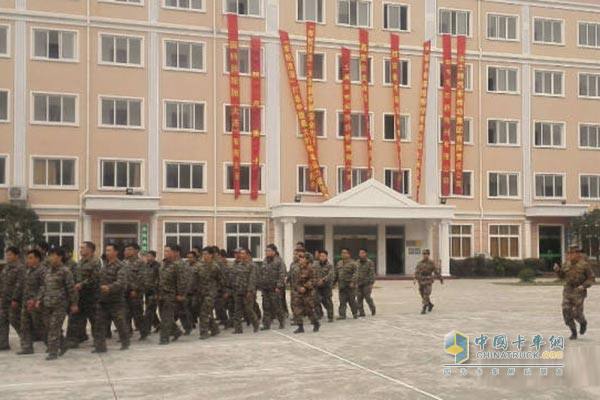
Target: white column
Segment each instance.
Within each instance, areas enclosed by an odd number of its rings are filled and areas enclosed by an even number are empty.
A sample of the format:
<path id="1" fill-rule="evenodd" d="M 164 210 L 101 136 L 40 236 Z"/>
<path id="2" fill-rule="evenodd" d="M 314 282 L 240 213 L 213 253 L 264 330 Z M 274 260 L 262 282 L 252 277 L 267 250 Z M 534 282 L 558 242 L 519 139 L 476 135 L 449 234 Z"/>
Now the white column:
<path id="1" fill-rule="evenodd" d="M 450 259 L 449 236 L 449 228 L 450 222 L 447 220 L 443 220 L 440 222 L 439 237 L 439 255 L 441 263 L 441 272 L 443 276 L 450 276 Z"/>
<path id="2" fill-rule="evenodd" d="M 531 225 L 531 221 L 529 220 L 525 220 L 524 225 L 524 232 L 523 236 L 524 246 L 524 253 L 523 258 L 531 258 L 532 256 L 532 244 Z"/>
<path id="3" fill-rule="evenodd" d="M 148 112 L 148 160 L 147 165 L 148 179 L 148 195 L 155 197 L 159 196 L 160 159 L 159 136 L 160 100 L 159 94 L 160 78 L 159 54 L 160 44 L 158 33 L 152 29 L 149 35 L 148 60 L 148 104 L 147 108 Z M 159 5 L 157 1 L 149 1 L 149 20 L 151 24 L 155 24 L 158 19 Z"/>
<path id="4" fill-rule="evenodd" d="M 386 227 L 385 223 L 379 223 L 377 227 L 377 261 L 376 270 L 378 276 L 384 276 L 386 273 L 386 265 L 387 261 L 386 258 Z"/>
<path id="5" fill-rule="evenodd" d="M 532 72 L 531 65 L 526 61 L 522 68 L 521 81 L 522 118 L 521 123 L 522 157 L 523 181 L 522 180 L 523 200 L 524 207 L 529 207 L 532 203 L 532 166 L 531 143 L 532 130 L 531 101 L 531 76 Z M 528 56 L 531 52 L 531 28 L 530 7 L 526 5 L 522 7 L 522 30 L 523 34 L 522 41 L 522 51 L 524 56 Z"/>
<path id="6" fill-rule="evenodd" d="M 91 215 L 87 214 L 83 214 L 83 227 L 82 232 L 83 240 L 86 241 L 92 241 L 92 219 Z"/>
<path id="7" fill-rule="evenodd" d="M 334 252 L 333 228 L 333 225 L 330 221 L 325 224 L 325 249 L 328 251 L 329 255 L 329 260 L 331 261 L 333 260 L 335 255 Z"/>
<path id="8" fill-rule="evenodd" d="M 281 122 L 280 117 L 281 113 L 280 108 L 282 91 L 287 90 L 287 88 L 281 88 L 281 53 L 279 41 L 264 43 L 266 65 L 265 66 L 265 103 L 266 157 L 267 179 L 267 206 L 271 207 L 281 202 L 281 134 L 280 136 Z M 277 35 L 279 27 L 279 0 L 268 0 L 266 3 L 266 29 L 267 33 Z"/>
<path id="9" fill-rule="evenodd" d="M 158 216 L 155 214 L 153 214 L 150 219 L 149 230 L 149 242 L 148 247 L 152 250 L 159 251 L 162 246 L 158 242 L 158 231 L 159 227 L 158 220 Z"/>
<path id="10" fill-rule="evenodd" d="M 27 50 L 29 47 L 27 44 L 27 27 L 24 19 L 18 18 L 14 24 L 14 41 L 10 47 L 14 56 L 14 87 L 13 96 L 14 100 L 13 107 L 13 125 L 14 129 L 13 138 L 13 148 L 12 185 L 25 188 L 27 187 L 27 122 L 28 109 L 27 64 Z M 26 0 L 18 0 L 14 3 L 18 10 L 26 10 Z"/>
<path id="11" fill-rule="evenodd" d="M 431 222 L 425 222 L 426 236 L 426 245 L 422 250 L 425 248 L 430 250 L 430 252 L 433 252 L 433 239 L 434 229 L 435 223 L 430 221 Z"/>
<path id="12" fill-rule="evenodd" d="M 427 106 L 426 129 L 424 149 L 423 177 L 425 190 L 424 195 L 424 202 L 429 205 L 434 205 L 439 203 L 438 152 L 438 126 L 439 122 L 438 115 L 438 73 L 439 58 L 432 55 L 429 73 L 430 80 L 427 96 Z M 432 49 L 437 48 L 437 28 L 436 24 L 437 4 L 436 0 L 425 0 L 425 40 L 432 40 Z"/>
<path id="13" fill-rule="evenodd" d="M 279 220 L 274 219 L 272 221 L 274 233 L 274 238 L 273 240 L 275 245 L 276 245 L 280 252 L 283 251 L 283 236 L 282 225 Z"/>
<path id="14" fill-rule="evenodd" d="M 293 261 L 294 239 L 294 225 L 296 222 L 296 218 L 282 218 L 281 221 L 283 225 L 283 248 L 280 253 L 288 267 Z"/>

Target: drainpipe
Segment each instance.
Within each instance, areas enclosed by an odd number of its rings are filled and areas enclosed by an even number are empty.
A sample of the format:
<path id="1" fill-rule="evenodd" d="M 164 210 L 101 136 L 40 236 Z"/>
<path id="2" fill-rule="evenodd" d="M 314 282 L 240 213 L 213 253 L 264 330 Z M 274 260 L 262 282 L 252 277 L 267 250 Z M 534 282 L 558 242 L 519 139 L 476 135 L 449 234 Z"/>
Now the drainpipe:
<path id="1" fill-rule="evenodd" d="M 213 243 L 217 243 L 217 190 L 218 186 L 217 181 L 218 174 L 217 172 L 219 163 L 217 157 L 217 142 L 218 138 L 217 123 L 217 109 L 219 108 L 217 102 L 217 53 L 217 6 L 218 8 L 217 2 L 212 2 L 213 10 L 213 30 L 212 35 L 213 39 L 212 48 L 212 61 L 213 77 L 212 81 L 213 97 L 213 172 Z"/>
<path id="2" fill-rule="evenodd" d="M 482 42 L 481 35 L 482 37 L 481 22 L 481 4 L 482 0 L 478 0 L 477 6 L 478 20 L 478 83 L 479 87 L 478 94 L 478 107 L 477 105 L 479 120 L 479 136 L 478 155 L 479 177 L 479 233 L 478 237 L 479 245 L 479 253 L 484 253 L 483 248 L 483 223 L 484 211 L 483 206 L 484 186 L 483 182 L 484 177 L 483 168 L 483 145 L 484 135 L 481 133 L 486 131 L 483 121 L 481 117 L 482 113 L 482 93 L 483 89 L 482 70 Z"/>

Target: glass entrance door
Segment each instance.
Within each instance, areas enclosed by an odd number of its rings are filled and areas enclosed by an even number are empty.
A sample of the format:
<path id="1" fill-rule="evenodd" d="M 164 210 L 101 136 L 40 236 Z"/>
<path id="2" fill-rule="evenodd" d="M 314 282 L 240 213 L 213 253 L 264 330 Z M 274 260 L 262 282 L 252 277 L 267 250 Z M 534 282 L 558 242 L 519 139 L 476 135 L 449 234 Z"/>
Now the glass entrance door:
<path id="1" fill-rule="evenodd" d="M 139 222 L 103 222 L 103 245 L 114 244 L 122 248 L 127 244 L 139 241 Z"/>
<path id="2" fill-rule="evenodd" d="M 539 257 L 544 260 L 548 271 L 552 270 L 553 263 L 560 263 L 562 259 L 562 226 L 549 226 L 539 225 Z"/>
<path id="3" fill-rule="evenodd" d="M 395 274 L 405 274 L 405 243 L 404 226 L 386 226 L 386 275 Z"/>
<path id="4" fill-rule="evenodd" d="M 349 248 L 353 259 L 358 258 L 358 253 L 360 248 L 366 248 L 368 252 L 368 257 L 377 264 L 377 226 L 356 226 L 334 226 L 333 232 L 334 246 L 334 260 L 337 262 L 340 258 L 340 252 L 342 248 Z"/>

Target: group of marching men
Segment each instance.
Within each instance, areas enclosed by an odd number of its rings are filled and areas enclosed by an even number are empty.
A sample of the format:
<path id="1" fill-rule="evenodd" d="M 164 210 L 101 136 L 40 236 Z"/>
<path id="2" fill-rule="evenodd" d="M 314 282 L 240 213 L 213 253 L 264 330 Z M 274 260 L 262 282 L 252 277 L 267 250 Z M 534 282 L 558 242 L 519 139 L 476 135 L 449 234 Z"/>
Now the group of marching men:
<path id="1" fill-rule="evenodd" d="M 164 261 L 158 263 L 154 250 L 141 255 L 137 243 L 127 244 L 123 250 L 115 244 L 106 245 L 102 257 L 97 257 L 95 243 L 85 241 L 79 247 L 79 262 L 74 262 L 70 249 L 63 247 L 49 247 L 45 242 L 21 255 L 19 248 L 9 247 L 5 252 L 6 264 L 0 272 L 0 351 L 9 349 L 9 326 L 19 334 L 21 349 L 18 355 L 33 354 L 33 342 L 44 341 L 47 347 L 47 360 L 54 360 L 88 339 L 87 324 L 91 324 L 94 354 L 107 352 L 106 341 L 112 335 L 111 326 L 116 326 L 122 351 L 128 349 L 135 328 L 139 333 L 139 340 L 145 340 L 154 329 L 160 333 L 160 345 L 168 344 L 198 327 L 201 340 L 220 334 L 219 324 L 237 334 L 242 333 L 242 320 L 257 333 L 262 313 L 262 330 L 269 330 L 274 319 L 282 330 L 289 315 L 285 289 L 290 288 L 294 333 L 304 333 L 304 317 L 309 319 L 315 332 L 319 330 L 324 306 L 329 323 L 334 321 L 332 294 L 335 284 L 339 289 L 339 319 L 345 319 L 348 304 L 354 318 L 365 316 L 363 301 L 367 302 L 372 315 L 376 312 L 371 293 L 375 279 L 375 264 L 368 258 L 366 249 L 361 249 L 356 260 L 352 259 L 349 249 L 342 248 L 339 261 L 334 268 L 325 249 L 314 254 L 305 251 L 303 243 L 296 244 L 293 260 L 288 271 L 274 244 L 268 245 L 262 263 L 255 264 L 248 249 L 235 248 L 233 262 L 228 261 L 226 252 L 215 246 L 193 249 L 184 255 L 177 244 L 167 244 L 164 248 Z M 262 311 L 257 302 L 257 290 L 262 293 Z M 68 321 L 66 336 L 62 334 L 65 317 Z"/>

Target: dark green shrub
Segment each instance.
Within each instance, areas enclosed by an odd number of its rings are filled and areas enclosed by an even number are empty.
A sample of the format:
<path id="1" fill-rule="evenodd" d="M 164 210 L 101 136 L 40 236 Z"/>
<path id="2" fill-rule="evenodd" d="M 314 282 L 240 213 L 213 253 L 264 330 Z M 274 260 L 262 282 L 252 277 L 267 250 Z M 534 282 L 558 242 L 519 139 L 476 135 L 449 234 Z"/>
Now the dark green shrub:
<path id="1" fill-rule="evenodd" d="M 535 281 L 536 271 L 531 268 L 524 268 L 518 273 L 518 277 L 521 282 L 526 283 L 533 282 Z"/>

